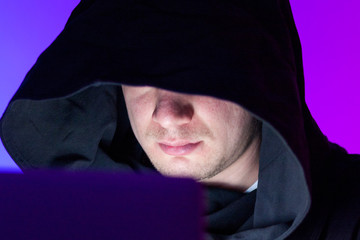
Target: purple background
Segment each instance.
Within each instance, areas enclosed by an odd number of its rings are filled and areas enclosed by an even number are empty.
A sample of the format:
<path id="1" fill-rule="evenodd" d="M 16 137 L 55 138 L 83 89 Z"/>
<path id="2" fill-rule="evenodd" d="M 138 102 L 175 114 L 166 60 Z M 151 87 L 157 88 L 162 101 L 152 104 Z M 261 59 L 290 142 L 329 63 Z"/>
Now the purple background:
<path id="1" fill-rule="evenodd" d="M 296 24 L 298 29 L 302 44 L 306 85 L 306 99 L 311 112 L 322 130 L 330 140 L 336 142 L 347 149 L 351 153 L 360 153 L 360 142 L 357 138 L 360 134 L 359 120 L 360 98 L 359 90 L 360 58 L 360 4 L 359 0 L 344 0 L 340 2 L 333 0 L 292 0 L 291 2 Z M 8 102 L 20 84 L 27 72 L 35 62 L 40 53 L 52 42 L 61 31 L 73 8 L 78 4 L 79 0 L 33 0 L 29 1 L 23 0 L 0 0 L 0 115 L 4 111 Z M 12 161 L 0 143 L 0 171 L 19 171 L 18 167 Z"/>

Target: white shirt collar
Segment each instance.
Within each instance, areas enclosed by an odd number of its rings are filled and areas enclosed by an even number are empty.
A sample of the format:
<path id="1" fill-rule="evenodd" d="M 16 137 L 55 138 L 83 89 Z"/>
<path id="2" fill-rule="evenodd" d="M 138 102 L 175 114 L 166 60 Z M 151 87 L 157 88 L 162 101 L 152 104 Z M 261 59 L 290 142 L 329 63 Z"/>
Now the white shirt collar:
<path id="1" fill-rule="evenodd" d="M 258 185 L 258 179 L 254 184 L 247 189 L 244 193 L 249 193 L 257 189 Z"/>

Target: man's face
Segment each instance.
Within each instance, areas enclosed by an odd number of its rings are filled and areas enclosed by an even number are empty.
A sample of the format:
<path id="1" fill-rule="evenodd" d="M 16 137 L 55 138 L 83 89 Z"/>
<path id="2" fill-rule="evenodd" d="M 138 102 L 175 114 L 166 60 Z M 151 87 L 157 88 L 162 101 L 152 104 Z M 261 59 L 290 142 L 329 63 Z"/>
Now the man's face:
<path id="1" fill-rule="evenodd" d="M 205 96 L 182 94 L 151 87 L 135 87 L 123 85 L 122 87 L 130 121 L 134 134 L 156 169 L 164 175 L 193 178 L 197 180 L 205 180 L 215 176 L 238 160 L 252 143 L 257 133 L 255 120 L 249 113 L 239 106 L 231 102 Z"/>

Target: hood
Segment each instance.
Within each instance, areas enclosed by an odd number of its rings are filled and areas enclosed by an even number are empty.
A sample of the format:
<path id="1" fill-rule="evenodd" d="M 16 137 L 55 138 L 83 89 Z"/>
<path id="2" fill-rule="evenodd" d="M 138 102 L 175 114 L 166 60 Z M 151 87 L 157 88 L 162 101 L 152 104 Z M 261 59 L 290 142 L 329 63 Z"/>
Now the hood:
<path id="1" fill-rule="evenodd" d="M 183 1 L 83 0 L 74 10 L 62 32 L 47 50 L 43 52 L 27 75 L 2 116 L 0 134 L 5 147 L 16 163 L 25 171 L 32 168 L 107 169 L 146 171 L 150 166 L 135 139 L 131 130 L 121 90 L 121 84 L 153 86 L 178 92 L 210 96 L 231 101 L 242 106 L 263 122 L 259 183 L 253 217 L 253 229 L 238 233 L 237 237 L 246 236 L 256 238 L 257 234 L 264 233 L 271 239 L 286 237 L 301 223 L 310 208 L 311 196 L 310 160 L 324 158 L 328 151 L 328 143 L 311 116 L 304 99 L 304 84 L 300 44 L 288 0 L 232 1 L 209 1 L 201 0 Z"/>

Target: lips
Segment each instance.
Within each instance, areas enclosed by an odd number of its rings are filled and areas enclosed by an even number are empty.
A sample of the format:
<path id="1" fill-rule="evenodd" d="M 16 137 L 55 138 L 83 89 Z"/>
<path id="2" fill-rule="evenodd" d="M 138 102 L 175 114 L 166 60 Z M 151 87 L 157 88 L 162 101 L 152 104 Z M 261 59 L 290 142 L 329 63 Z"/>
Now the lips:
<path id="1" fill-rule="evenodd" d="M 174 143 L 170 144 L 164 143 L 159 143 L 159 145 L 163 152 L 169 155 L 176 156 L 182 156 L 187 155 L 191 153 L 197 148 L 198 148 L 201 142 L 198 142 L 194 143 L 184 143 L 186 144 L 180 143 Z"/>

